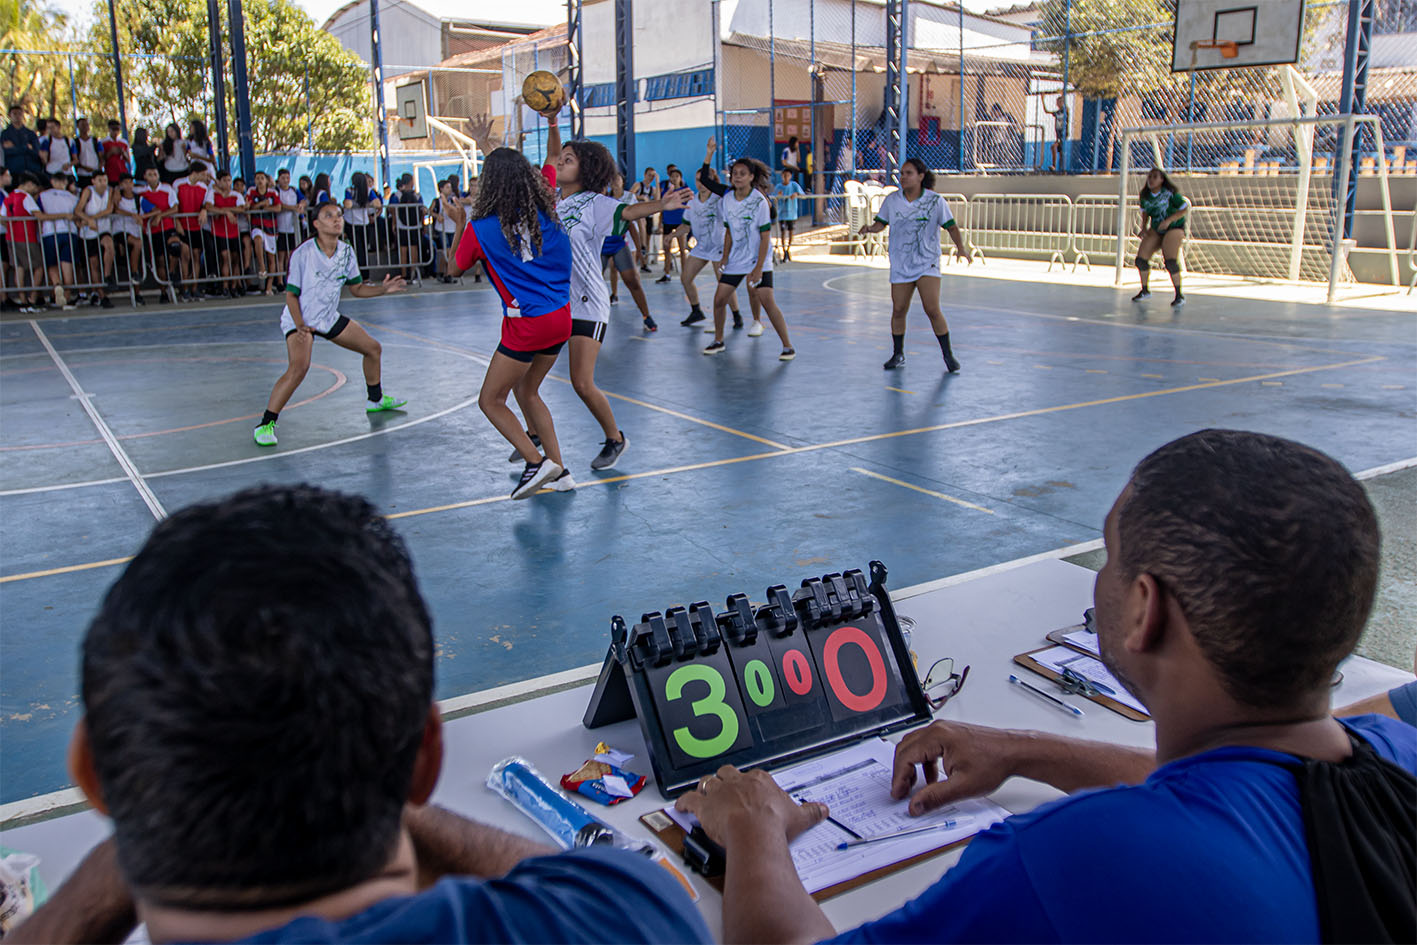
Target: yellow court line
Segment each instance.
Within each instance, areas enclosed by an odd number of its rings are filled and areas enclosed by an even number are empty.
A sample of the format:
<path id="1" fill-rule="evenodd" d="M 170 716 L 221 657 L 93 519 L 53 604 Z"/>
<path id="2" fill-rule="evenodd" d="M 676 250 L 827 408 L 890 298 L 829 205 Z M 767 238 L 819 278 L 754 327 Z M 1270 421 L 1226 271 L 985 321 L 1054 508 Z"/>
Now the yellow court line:
<path id="1" fill-rule="evenodd" d="M 626 402 L 737 436 L 781 450 L 788 449 L 787 445 L 665 407 L 653 404 L 601 388 L 602 392 L 608 397 Z M 486 355 L 468 348 L 451 344 L 385 325 L 374 325 L 382 330 L 400 334 L 415 340 L 443 347 L 466 354 L 473 354 L 486 360 Z M 566 384 L 572 384 L 571 379 L 549 374 L 547 378 Z"/>
<path id="2" fill-rule="evenodd" d="M 17 574 L 0 577 L 0 584 L 36 578 L 60 575 L 122 564 L 132 560 L 131 556 L 117 558 L 26 573 Z"/>
<path id="3" fill-rule="evenodd" d="M 1193 391 L 1351 367 L 1387 360 L 1383 355 L 1362 359 L 1201 384 L 1197 384 L 1042 408 L 888 433 L 877 434 L 699 463 L 583 481 L 578 488 L 656 477 L 778 457 L 782 457 L 889 439 L 985 424 Z M 438 512 L 509 501 L 509 496 L 499 495 L 392 514 L 389 519 L 413 517 Z M 62 568 L 0 577 L 2 583 L 66 573 L 122 563 L 131 559 L 122 558 Z"/>
<path id="4" fill-rule="evenodd" d="M 887 386 L 886 389 L 897 392 L 907 394 L 915 394 L 916 392 L 903 389 L 895 387 Z"/>
<path id="5" fill-rule="evenodd" d="M 996 514 L 993 510 L 943 493 L 927 489 L 896 479 L 858 467 L 851 467 L 852 471 L 927 495 L 938 498 L 963 507 L 989 514 Z"/>

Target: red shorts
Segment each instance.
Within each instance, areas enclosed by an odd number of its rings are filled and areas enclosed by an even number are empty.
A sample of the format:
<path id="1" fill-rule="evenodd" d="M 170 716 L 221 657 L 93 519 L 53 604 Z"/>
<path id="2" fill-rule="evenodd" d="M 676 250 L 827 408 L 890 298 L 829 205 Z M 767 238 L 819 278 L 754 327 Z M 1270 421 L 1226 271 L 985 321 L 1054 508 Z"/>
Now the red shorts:
<path id="1" fill-rule="evenodd" d="M 531 355 L 539 353 L 551 354 L 569 339 L 571 332 L 571 322 L 570 305 L 553 312 L 533 317 L 504 317 L 501 332 L 501 343 L 497 349 L 519 360 L 530 360 Z"/>

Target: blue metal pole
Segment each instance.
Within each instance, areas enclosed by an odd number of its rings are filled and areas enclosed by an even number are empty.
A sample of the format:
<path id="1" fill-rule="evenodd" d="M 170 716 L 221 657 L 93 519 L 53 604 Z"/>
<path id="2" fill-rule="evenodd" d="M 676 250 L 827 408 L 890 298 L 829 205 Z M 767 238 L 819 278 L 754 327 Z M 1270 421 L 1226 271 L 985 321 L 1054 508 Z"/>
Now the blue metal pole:
<path id="1" fill-rule="evenodd" d="M 1373 22 L 1375 11 L 1374 0 L 1350 0 L 1345 47 L 1343 80 L 1339 115 L 1364 114 L 1366 110 L 1366 96 Z M 1348 142 L 1350 166 L 1347 192 L 1344 196 L 1344 238 L 1351 238 L 1355 211 L 1360 149 L 1360 130 L 1355 124 L 1352 140 Z M 1342 157 L 1343 141 L 1340 135 L 1335 156 L 1335 170 Z M 1336 172 L 1333 180 L 1339 180 Z"/>
<path id="2" fill-rule="evenodd" d="M 767 165 L 771 168 L 775 166 L 774 156 L 776 152 L 776 105 L 775 82 L 775 39 L 774 6 L 773 0 L 768 0 L 770 70 L 769 81 L 769 113 Z"/>
<path id="3" fill-rule="evenodd" d="M 1067 0 L 1065 8 L 1062 106 L 1065 110 L 1064 131 L 1065 135 L 1060 152 L 1062 160 L 1061 173 L 1068 173 L 1071 166 L 1071 98 L 1069 87 L 1072 0 Z"/>
<path id="4" fill-rule="evenodd" d="M 965 69 L 964 36 L 964 10 L 962 2 L 958 8 L 959 58 L 959 103 L 958 120 L 959 130 L 958 135 L 957 168 L 961 173 L 964 169 L 965 135 L 964 101 Z"/>
<path id="5" fill-rule="evenodd" d="M 117 102 L 122 133 L 126 139 L 128 133 L 128 127 L 126 117 L 125 94 L 122 70 L 115 6 L 116 0 L 109 0 L 108 6 Z"/>
<path id="6" fill-rule="evenodd" d="M 224 170 L 229 169 L 229 157 L 223 51 L 222 47 L 220 10 L 218 0 L 207 0 L 209 24 L 210 62 L 212 77 L 212 113 L 217 139 L 217 152 L 214 156 L 218 167 Z"/>
<path id="7" fill-rule="evenodd" d="M 857 9 L 856 0 L 851 0 L 850 16 L 851 30 L 851 93 L 850 142 L 852 159 L 851 166 L 848 170 L 854 180 L 858 160 L 856 156 L 858 143 L 857 138 L 857 111 L 858 107 L 857 92 L 856 35 L 856 17 Z"/>
<path id="8" fill-rule="evenodd" d="M 638 177 L 635 143 L 635 114 L 636 94 L 633 57 L 633 15 L 632 0 L 614 0 L 615 31 L 617 52 L 615 88 L 617 116 L 617 157 L 630 179 Z"/>
<path id="9" fill-rule="evenodd" d="M 904 39 L 902 24 L 902 12 L 903 0 L 886 0 L 886 76 L 883 117 L 887 139 L 886 170 L 888 179 L 893 180 L 897 178 L 903 158 L 902 124 L 901 117 L 903 113 L 901 63 L 903 58 L 901 50 Z"/>
<path id="10" fill-rule="evenodd" d="M 381 176 L 381 185 L 386 184 L 392 186 L 389 144 L 384 95 L 384 75 L 379 14 L 379 0 L 370 0 L 371 62 L 374 82 L 379 156 L 379 165 Z"/>
<path id="11" fill-rule="evenodd" d="M 249 96 L 246 52 L 244 42 L 244 17 L 241 0 L 228 0 L 228 10 L 236 116 L 237 142 L 241 173 L 249 182 L 255 170 L 255 162 L 251 112 Z"/>
<path id="12" fill-rule="evenodd" d="M 1196 72 L 1192 69 L 1189 80 L 1189 94 L 1187 108 L 1187 122 L 1192 124 L 1195 120 L 1194 113 L 1196 84 Z M 1186 167 L 1188 173 L 1192 171 L 1193 163 L 1194 132 L 1190 132 L 1187 137 L 1186 156 Z"/>

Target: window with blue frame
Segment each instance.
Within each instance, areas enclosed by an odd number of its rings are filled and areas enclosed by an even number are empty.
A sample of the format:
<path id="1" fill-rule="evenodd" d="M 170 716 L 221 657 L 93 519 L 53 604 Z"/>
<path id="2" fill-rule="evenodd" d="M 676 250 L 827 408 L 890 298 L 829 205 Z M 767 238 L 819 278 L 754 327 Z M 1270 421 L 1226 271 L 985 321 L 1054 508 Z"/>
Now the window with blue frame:
<path id="1" fill-rule="evenodd" d="M 649 77 L 645 81 L 645 100 L 654 101 L 712 95 L 714 88 L 714 69 L 708 68 L 692 72 L 667 74 Z"/>
<path id="2" fill-rule="evenodd" d="M 616 105 L 615 88 L 614 82 L 587 85 L 584 90 L 584 98 L 586 107 L 607 107 Z M 637 86 L 635 100 L 639 100 Z"/>

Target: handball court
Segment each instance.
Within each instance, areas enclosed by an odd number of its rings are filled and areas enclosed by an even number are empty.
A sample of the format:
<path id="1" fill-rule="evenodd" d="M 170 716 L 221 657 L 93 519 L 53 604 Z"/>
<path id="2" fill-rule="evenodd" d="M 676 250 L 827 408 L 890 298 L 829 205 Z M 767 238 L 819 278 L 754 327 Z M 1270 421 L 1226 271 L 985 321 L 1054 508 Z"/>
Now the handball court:
<path id="1" fill-rule="evenodd" d="M 945 275 L 942 299 L 963 373 L 947 376 L 918 301 L 912 313 L 905 370 L 887 373 L 889 293 L 884 271 L 807 259 L 777 269 L 777 298 L 790 323 L 798 360 L 782 364 L 772 329 L 756 340 L 730 330 L 725 355 L 702 357 L 707 335 L 677 324 L 688 311 L 678 284 L 645 286 L 661 331 L 648 335 L 623 288 L 596 372 L 630 444 L 616 468 L 597 475 L 588 468 L 603 435 L 569 385 L 564 357 L 543 390 L 579 490 L 509 501 L 520 466 L 476 406 L 478 386 L 498 336 L 499 303 L 486 285 L 342 303 L 384 346 L 384 389 L 409 400 L 406 411 L 366 416 L 358 355 L 318 342 L 309 376 L 281 417 L 278 448 L 255 447 L 250 433 L 285 362 L 277 299 L 231 307 L 13 319 L 0 323 L 0 538 L 0 737 L 4 746 L 0 801 L 14 811 L 30 798 L 67 787 L 64 751 L 77 712 L 77 643 L 103 592 L 161 515 L 260 482 L 305 482 L 365 494 L 390 515 L 409 544 L 436 622 L 438 695 L 453 711 L 588 677 L 605 653 L 610 618 L 744 592 L 761 601 L 765 586 L 884 560 L 895 589 L 1098 539 L 1105 512 L 1136 462 L 1153 447 L 1204 426 L 1241 427 L 1296 438 L 1333 454 L 1355 472 L 1401 463 L 1417 453 L 1414 313 L 1194 294 L 1174 313 L 1163 285 L 1144 308 L 1127 301 L 1134 290 Z"/>

